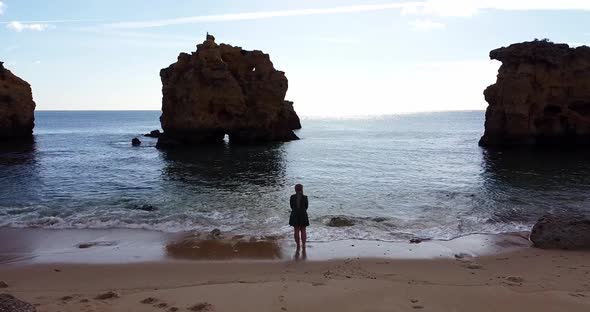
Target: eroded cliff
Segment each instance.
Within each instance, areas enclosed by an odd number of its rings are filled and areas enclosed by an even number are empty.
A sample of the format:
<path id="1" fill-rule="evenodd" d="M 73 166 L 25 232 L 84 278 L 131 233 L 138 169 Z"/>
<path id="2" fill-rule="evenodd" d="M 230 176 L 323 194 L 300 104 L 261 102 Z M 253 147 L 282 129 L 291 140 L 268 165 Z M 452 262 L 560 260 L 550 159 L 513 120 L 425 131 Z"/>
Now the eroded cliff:
<path id="1" fill-rule="evenodd" d="M 483 93 L 489 105 L 486 112 L 485 132 L 480 141 L 481 146 L 509 145 L 590 145 L 590 48 L 585 46 L 572 48 L 565 44 L 556 44 L 545 40 L 518 43 L 491 51 L 490 58 L 503 62 L 498 73 L 496 83 L 488 87 Z"/>
<path id="2" fill-rule="evenodd" d="M 2 62 L 0 62 L 0 142 L 24 141 L 23 142 L 32 140 L 34 124 L 34 117 L 35 103 L 33 100 L 31 88 L 27 82 L 14 75 L 12 72 L 5 68 Z"/>
<path id="3" fill-rule="evenodd" d="M 161 70 L 160 74 L 163 86 L 162 115 L 160 119 L 164 134 L 159 138 L 158 147 L 162 148 L 220 142 L 227 133 L 231 142 L 244 143 L 256 143 L 278 141 L 286 141 L 298 139 L 292 130 L 302 128 L 292 102 L 284 101 L 288 86 L 288 81 L 284 73 L 275 69 L 269 55 L 257 50 L 251 51 L 225 44 L 217 44 L 213 36 L 208 35 L 206 40 L 197 46 L 197 51 L 191 54 L 181 53 L 178 57 L 178 61 L 167 68 Z"/>

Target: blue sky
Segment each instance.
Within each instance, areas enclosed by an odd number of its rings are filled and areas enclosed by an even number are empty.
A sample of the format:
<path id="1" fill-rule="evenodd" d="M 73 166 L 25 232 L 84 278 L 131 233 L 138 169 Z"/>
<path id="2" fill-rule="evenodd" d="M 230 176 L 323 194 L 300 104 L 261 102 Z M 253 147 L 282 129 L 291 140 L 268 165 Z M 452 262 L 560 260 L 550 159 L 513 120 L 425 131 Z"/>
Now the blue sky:
<path id="1" fill-rule="evenodd" d="M 314 116 L 372 115 L 406 112 L 475 109 L 485 109 L 482 90 L 494 81 L 499 63 L 488 59 L 489 50 L 516 42 L 541 38 L 577 45 L 590 43 L 590 0 L 402 0 L 398 1 L 324 0 L 306 0 L 290 1 L 268 0 L 164 1 L 140 0 L 0 0 L 0 62 L 31 84 L 39 110 L 70 109 L 86 110 L 135 109 L 161 109 L 160 69 L 174 62 L 179 53 L 194 51 L 208 31 L 216 36 L 217 41 L 268 52 L 276 68 L 286 72 L 290 85 L 287 98 L 295 102 L 296 109 L 301 115 Z"/>

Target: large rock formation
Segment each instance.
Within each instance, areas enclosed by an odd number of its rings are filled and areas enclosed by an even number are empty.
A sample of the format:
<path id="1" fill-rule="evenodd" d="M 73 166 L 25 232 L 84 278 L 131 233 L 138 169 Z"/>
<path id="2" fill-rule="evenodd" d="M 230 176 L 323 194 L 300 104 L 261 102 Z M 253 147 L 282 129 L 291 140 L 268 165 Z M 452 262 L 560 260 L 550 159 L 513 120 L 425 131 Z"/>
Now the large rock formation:
<path id="1" fill-rule="evenodd" d="M 0 62 L 0 143 L 8 141 L 31 141 L 34 125 L 34 116 L 35 102 L 33 101 L 31 88 L 29 84 L 25 81 L 16 76 L 10 71 L 4 68 L 3 62 Z"/>
<path id="2" fill-rule="evenodd" d="M 557 44 L 544 40 L 519 43 L 491 51 L 489 57 L 502 62 L 495 84 L 488 87 L 484 92 L 485 98 L 489 105 L 486 112 L 485 133 L 480 142 L 481 146 L 504 145 L 590 145 L 590 48 L 585 46 L 571 48 L 566 44 Z"/>
<path id="3" fill-rule="evenodd" d="M 181 53 L 177 62 L 162 70 L 160 74 L 163 85 L 163 97 L 161 123 L 164 132 L 158 142 L 158 147 L 164 148 L 181 145 L 195 145 L 206 143 L 221 142 L 227 133 L 231 142 L 244 143 L 253 143 L 294 140 L 298 139 L 292 130 L 301 128 L 300 122 L 291 102 L 284 100 L 289 85 L 284 73 L 275 69 L 268 55 L 260 51 L 248 51 L 225 44 L 216 44 L 213 36 L 207 35 L 207 39 L 197 46 L 197 51 L 191 54 Z"/>
<path id="4" fill-rule="evenodd" d="M 558 249 L 581 250 L 590 250 L 590 218 L 579 216 L 560 217 L 552 215 L 548 215 L 541 218 L 534 226 L 531 233 L 530 238 L 535 247 L 545 249 Z"/>

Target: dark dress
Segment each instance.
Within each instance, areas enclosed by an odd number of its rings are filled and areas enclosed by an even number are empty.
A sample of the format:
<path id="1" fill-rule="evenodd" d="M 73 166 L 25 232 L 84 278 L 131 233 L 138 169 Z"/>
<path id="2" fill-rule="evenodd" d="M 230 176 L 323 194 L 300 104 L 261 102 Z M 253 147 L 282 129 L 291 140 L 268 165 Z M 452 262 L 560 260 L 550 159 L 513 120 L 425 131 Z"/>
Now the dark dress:
<path id="1" fill-rule="evenodd" d="M 299 207 L 297 204 L 297 194 L 295 194 L 290 197 L 290 202 L 291 212 L 289 220 L 289 225 L 294 226 L 309 226 L 309 221 L 307 212 L 308 204 L 308 200 L 307 196 L 303 195 L 299 202 Z"/>

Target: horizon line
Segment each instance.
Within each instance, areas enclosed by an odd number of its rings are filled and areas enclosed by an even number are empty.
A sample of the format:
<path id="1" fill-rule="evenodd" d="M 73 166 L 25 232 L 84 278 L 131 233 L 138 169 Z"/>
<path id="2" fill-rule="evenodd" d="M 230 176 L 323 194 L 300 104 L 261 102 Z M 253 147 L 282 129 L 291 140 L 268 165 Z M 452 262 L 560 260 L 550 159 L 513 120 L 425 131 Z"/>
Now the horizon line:
<path id="1" fill-rule="evenodd" d="M 420 111 L 397 112 L 381 113 L 358 114 L 336 115 L 332 115 L 320 114 L 316 115 L 306 114 L 297 114 L 301 117 L 311 117 L 315 118 L 334 117 L 340 118 L 345 117 L 373 117 L 388 116 L 406 114 L 434 113 L 459 112 L 483 112 L 487 109 L 453 109 L 451 110 L 442 110 Z M 149 109 L 39 109 L 34 112 L 162 112 L 161 110 Z"/>

